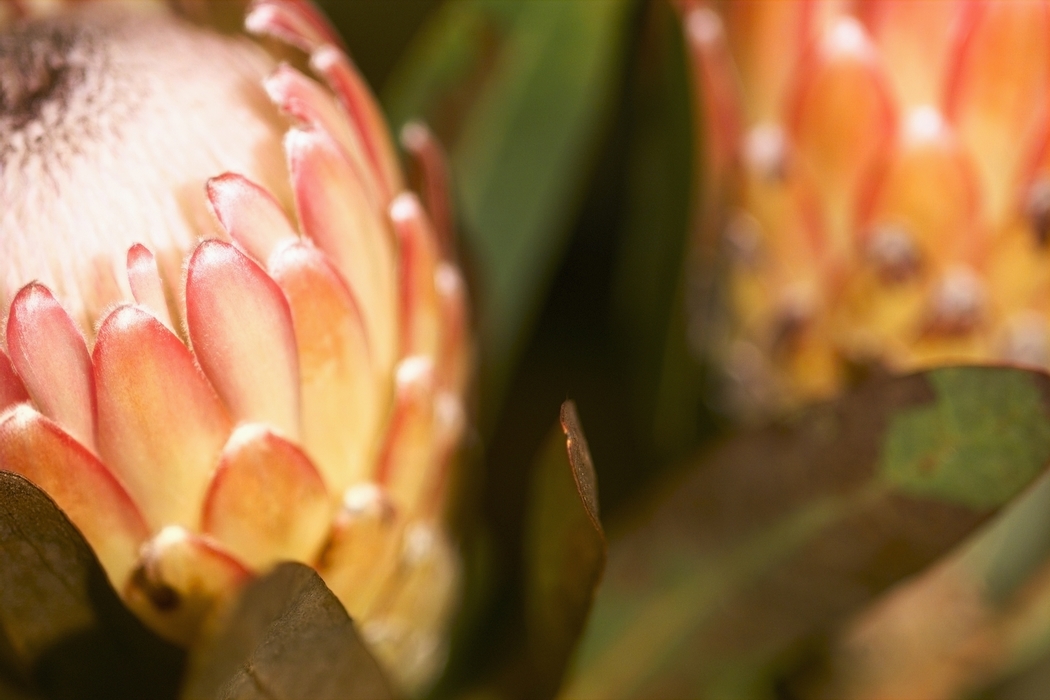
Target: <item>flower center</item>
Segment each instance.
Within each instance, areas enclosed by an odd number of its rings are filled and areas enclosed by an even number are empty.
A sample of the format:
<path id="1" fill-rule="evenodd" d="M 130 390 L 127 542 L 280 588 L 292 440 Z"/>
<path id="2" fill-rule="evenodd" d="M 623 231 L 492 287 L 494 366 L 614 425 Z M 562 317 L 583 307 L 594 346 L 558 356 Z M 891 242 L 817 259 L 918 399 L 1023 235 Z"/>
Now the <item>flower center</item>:
<path id="1" fill-rule="evenodd" d="M 129 295 L 123 272 L 127 248 L 140 241 L 157 252 L 166 283 L 177 288 L 183 254 L 202 236 L 216 235 L 217 227 L 205 205 L 204 181 L 227 170 L 240 172 L 268 187 L 284 202 L 290 201 L 280 136 L 287 126 L 263 91 L 262 80 L 274 69 L 274 59 L 244 36 L 228 36 L 190 24 L 158 5 L 91 3 L 63 16 L 18 22 L 0 30 L 0 261 L 0 308 L 5 308 L 20 287 L 35 278 L 50 287 L 87 331 L 105 307 Z"/>
<path id="2" fill-rule="evenodd" d="M 83 84 L 90 70 L 90 62 L 102 57 L 84 31 L 44 23 L 36 23 L 21 27 L 0 37 L 0 131 L 6 149 L 14 136 L 29 125 L 42 121 L 47 113 L 54 113 L 56 104 L 61 109 L 78 85 Z"/>

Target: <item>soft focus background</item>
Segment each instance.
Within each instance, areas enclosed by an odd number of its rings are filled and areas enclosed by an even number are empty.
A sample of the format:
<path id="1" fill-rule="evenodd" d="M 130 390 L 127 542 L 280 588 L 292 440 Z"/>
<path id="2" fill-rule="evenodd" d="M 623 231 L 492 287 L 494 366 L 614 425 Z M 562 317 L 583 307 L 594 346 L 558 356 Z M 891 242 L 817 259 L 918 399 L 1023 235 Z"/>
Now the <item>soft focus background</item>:
<path id="1" fill-rule="evenodd" d="M 394 130 L 413 116 L 427 121 L 450 152 L 462 249 L 475 300 L 481 363 L 478 391 L 477 438 L 465 483 L 466 513 L 480 508 L 481 518 L 462 523 L 475 567 L 468 622 L 481 642 L 462 660 L 473 674 L 484 663 L 498 664 L 501 644 L 512 645 L 520 560 L 522 521 L 530 468 L 566 397 L 576 401 L 598 471 L 603 522 L 611 529 L 661 476 L 715 428 L 701 401 L 699 368 L 688 356 L 683 318 L 683 269 L 694 152 L 685 57 L 678 18 L 668 2 L 636 0 L 573 0 L 558 2 L 358 0 L 322 3 L 345 38 L 352 55 L 381 98 Z"/>
<path id="2" fill-rule="evenodd" d="M 891 380 L 877 377 L 862 389 L 783 425 L 741 433 L 712 406 L 718 368 L 705 367 L 690 345 L 703 345 L 685 319 L 702 318 L 714 285 L 692 270 L 690 231 L 697 231 L 699 128 L 679 16 L 670 0 L 331 0 L 323 2 L 397 130 L 412 117 L 427 121 L 450 154 L 462 258 L 472 289 L 480 361 L 474 438 L 464 457 L 459 501 L 452 514 L 467 562 L 467 592 L 447 673 L 434 692 L 439 697 L 570 697 L 1041 697 L 1050 676 L 1050 508 L 1050 482 L 1043 473 L 1050 458 L 1050 388 L 1042 374 L 966 368 Z M 594 457 L 610 554 L 605 578 L 573 662 L 532 647 L 535 519 L 531 497 L 562 400 L 574 399 Z M 577 632 L 570 620 L 550 639 L 571 649 Z M 563 568 L 549 576 L 572 589 L 573 571 Z"/>

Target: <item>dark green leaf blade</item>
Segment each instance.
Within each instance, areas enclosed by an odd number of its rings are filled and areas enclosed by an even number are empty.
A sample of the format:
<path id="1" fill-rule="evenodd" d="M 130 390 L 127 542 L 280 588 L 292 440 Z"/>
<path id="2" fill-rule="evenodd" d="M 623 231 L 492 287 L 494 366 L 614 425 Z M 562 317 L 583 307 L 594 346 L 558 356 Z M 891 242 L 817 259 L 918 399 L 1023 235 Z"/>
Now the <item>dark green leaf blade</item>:
<path id="1" fill-rule="evenodd" d="M 606 543 L 599 515 L 598 494 L 594 468 L 574 403 L 567 401 L 562 405 L 560 417 L 535 457 L 528 489 L 520 577 L 496 625 L 491 626 L 474 641 L 479 647 L 464 647 L 468 658 L 474 663 L 468 669 L 436 689 L 434 697 L 552 698 L 560 685 L 583 630 L 606 563 Z"/>
<path id="2" fill-rule="evenodd" d="M 184 653 L 147 630 L 121 602 L 87 543 L 48 496 L 22 477 L 0 471 L 0 668 L 13 684 L 32 689 L 49 698 L 175 698 L 184 660 Z"/>
<path id="3" fill-rule="evenodd" d="M 695 285 L 687 283 L 695 271 L 687 251 L 690 240 L 690 205 L 695 186 L 693 174 L 694 146 L 694 117 L 689 108 L 689 77 L 680 16 L 669 2 L 648 3 L 627 102 L 632 126 L 626 165 L 627 190 L 622 209 L 623 242 L 617 256 L 612 297 L 612 311 L 618 338 L 627 351 L 635 390 L 632 394 L 634 424 L 640 438 L 658 451 L 660 463 L 667 463 L 672 455 L 678 458 L 696 445 L 705 416 L 700 415 L 704 397 L 695 353 L 689 348 L 686 295 L 696 293 Z"/>
<path id="4" fill-rule="evenodd" d="M 525 534 L 525 632 L 536 697 L 551 696 L 560 683 L 583 628 L 605 565 L 606 542 L 600 521 L 596 479 L 589 451 L 574 404 L 566 401 L 561 410 L 560 425 L 553 431 L 533 476 Z"/>
<path id="5" fill-rule="evenodd" d="M 592 2 L 509 2 L 497 0 L 469 0 L 445 4 L 409 51 L 384 90 L 384 104 L 396 129 L 415 117 L 428 122 L 449 151 L 467 245 L 477 265 L 478 332 L 483 354 L 484 401 L 489 409 L 498 406 L 508 371 L 513 367 L 517 347 L 562 254 L 569 221 L 600 129 L 612 102 L 626 40 L 626 23 L 633 0 L 596 0 Z"/>
<path id="6" fill-rule="evenodd" d="M 645 523 L 612 547 L 606 581 L 599 594 L 569 696 L 673 697 L 684 696 L 773 697 L 775 674 L 795 662 L 806 644 L 899 580 L 917 572 L 960 542 L 1043 472 L 1050 458 L 1050 378 L 1040 373 L 1004 368 L 946 368 L 908 377 L 878 380 L 837 402 L 815 408 L 794 423 L 737 436 L 703 459 Z"/>
<path id="7" fill-rule="evenodd" d="M 217 629 L 194 651 L 182 697 L 188 700 L 200 698 L 255 698 L 270 700 L 290 700 L 302 698 L 340 700 L 392 698 L 393 693 L 380 668 L 361 640 L 344 608 L 312 569 L 297 563 L 283 563 L 266 575 L 248 584 Z"/>

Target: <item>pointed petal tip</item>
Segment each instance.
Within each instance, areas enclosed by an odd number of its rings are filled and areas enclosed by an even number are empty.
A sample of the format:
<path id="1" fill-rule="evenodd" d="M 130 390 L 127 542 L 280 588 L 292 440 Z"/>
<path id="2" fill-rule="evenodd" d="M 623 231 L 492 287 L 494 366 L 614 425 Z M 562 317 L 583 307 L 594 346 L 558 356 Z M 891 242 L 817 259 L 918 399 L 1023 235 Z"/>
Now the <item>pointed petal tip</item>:
<path id="1" fill-rule="evenodd" d="M 402 144 L 407 150 L 416 151 L 426 147 L 426 144 L 432 140 L 433 136 L 429 128 L 424 122 L 416 120 L 412 120 L 405 123 L 400 132 L 400 140 Z"/>
<path id="2" fill-rule="evenodd" d="M 123 303 L 114 307 L 100 320 L 93 355 L 100 352 L 98 337 L 131 327 L 142 321 L 144 311 L 131 303 Z"/>
<path id="3" fill-rule="evenodd" d="M 209 178 L 205 184 L 205 189 L 209 207 L 222 226 L 228 230 L 229 224 L 227 217 L 226 206 L 230 200 L 236 199 L 236 189 L 240 181 L 240 176 L 230 172 L 226 172 L 220 175 Z"/>
<path id="4" fill-rule="evenodd" d="M 191 274 L 195 271 L 199 273 L 215 267 L 222 267 L 239 262 L 239 255 L 235 247 L 226 242 L 215 239 L 207 239 L 200 242 L 191 255 L 187 267 L 188 273 Z"/>
<path id="5" fill-rule="evenodd" d="M 232 225 L 232 210 L 240 204 L 244 199 L 249 198 L 258 193 L 262 193 L 266 191 L 242 175 L 232 172 L 226 172 L 220 175 L 207 179 L 205 186 L 209 206 L 221 225 L 228 231 Z"/>
<path id="6" fill-rule="evenodd" d="M 455 221 L 450 190 L 450 176 L 448 158 L 444 148 L 425 123 L 420 121 L 410 121 L 403 126 L 400 135 L 400 141 L 406 153 L 410 158 L 410 180 L 414 189 L 420 193 L 423 206 L 433 226 L 443 258 L 450 259 L 455 258 Z"/>
<path id="7" fill-rule="evenodd" d="M 311 52 L 310 59 L 310 66 L 319 73 L 323 74 L 328 71 L 333 67 L 344 61 L 351 63 L 350 57 L 336 46 L 330 43 L 318 46 Z"/>
<path id="8" fill-rule="evenodd" d="M 186 276 L 186 302 L 187 326 L 196 359 L 235 419 L 268 423 L 290 437 L 298 438 L 300 429 L 299 367 L 296 341 L 288 301 L 276 282 L 258 265 L 231 244 L 215 240 L 201 242 L 191 257 Z"/>
<path id="9" fill-rule="evenodd" d="M 393 509 L 393 505 L 386 493 L 379 485 L 373 482 L 364 482 L 353 485 L 344 492 L 342 503 L 342 509 L 348 516 L 359 516 L 365 514 L 380 514 Z"/>
<path id="10" fill-rule="evenodd" d="M 153 261 L 154 257 L 151 251 L 146 246 L 141 243 L 134 243 L 128 250 L 126 258 L 126 264 L 130 267 L 143 260 L 148 260 Z"/>
<path id="11" fill-rule="evenodd" d="M 253 3 L 246 14 L 244 21 L 244 27 L 249 33 L 257 35 L 266 34 L 274 21 L 274 7 L 268 3 Z"/>
<path id="12" fill-rule="evenodd" d="M 838 58 L 850 56 L 865 60 L 870 60 L 874 58 L 874 46 L 863 24 L 853 16 L 843 16 L 836 19 L 834 23 L 825 36 L 820 48 L 830 57 Z"/>
<path id="13" fill-rule="evenodd" d="M 684 26 L 687 34 L 687 38 L 699 45 L 708 45 L 722 40 L 724 36 L 724 27 L 720 16 L 712 9 L 706 6 L 692 5 L 686 9 Z"/>
<path id="14" fill-rule="evenodd" d="M 339 43 L 338 37 L 327 21 L 311 3 L 305 0 L 256 0 L 245 15 L 244 26 L 247 32 L 252 34 L 272 37 L 308 53 L 321 43 Z"/>
<path id="15" fill-rule="evenodd" d="M 61 424 L 78 440 L 90 449 L 95 448 L 95 392 L 92 378 L 91 359 L 81 330 L 46 286 L 38 282 L 31 282 L 20 289 L 11 304 L 7 321 L 7 345 L 12 365 L 32 399 L 43 414 Z"/>
<path id="16" fill-rule="evenodd" d="M 276 248 L 286 243 L 298 240 L 297 233 L 278 202 L 268 190 L 240 174 L 228 172 L 222 175 L 209 179 L 206 185 L 209 206 L 221 225 L 233 240 L 258 261 L 265 264 Z"/>
<path id="17" fill-rule="evenodd" d="M 37 303 L 43 303 L 49 300 L 53 300 L 54 296 L 49 287 L 37 280 L 33 280 L 19 289 L 12 303 L 13 306 L 15 301 L 21 299 L 22 304 L 28 306 Z"/>
<path id="18" fill-rule="evenodd" d="M 259 424 L 244 424 L 235 430 L 224 450 L 204 503 L 202 523 L 204 531 L 215 537 L 236 556 L 254 568 L 263 569 L 281 560 L 290 559 L 311 564 L 320 552 L 331 524 L 332 514 L 331 500 L 322 478 L 313 464 L 302 450 L 267 427 Z"/>
<path id="19" fill-rule="evenodd" d="M 325 140 L 316 130 L 307 126 L 295 126 L 287 131 L 283 140 L 285 150 L 290 168 L 294 174 L 303 161 L 311 155 L 315 150 L 324 148 Z"/>
<path id="20" fill-rule="evenodd" d="M 170 330 L 174 329 L 167 303 L 163 282 L 160 275 L 154 255 L 148 248 L 140 243 L 136 243 L 128 249 L 126 265 L 128 281 L 135 301 L 149 310 L 154 315 Z"/>
<path id="21" fill-rule="evenodd" d="M 196 527 L 200 505 L 217 458 L 231 428 L 227 413 L 181 340 L 159 322 L 152 314 L 134 305 L 123 305 L 113 310 L 101 323 L 93 354 L 94 375 L 98 393 L 98 438 L 100 454 L 108 466 L 119 476 L 155 528 L 174 522 Z"/>
<path id="22" fill-rule="evenodd" d="M 421 203 L 418 198 L 414 193 L 405 191 L 399 194 L 392 200 L 389 209 L 389 214 L 392 220 L 396 223 L 400 223 L 418 218 L 424 216 L 424 211 Z"/>
<path id="23" fill-rule="evenodd" d="M 399 388 L 422 387 L 429 387 L 433 380 L 434 372 L 434 361 L 430 356 L 416 355 L 407 357 L 401 360 L 396 369 L 395 381 Z"/>

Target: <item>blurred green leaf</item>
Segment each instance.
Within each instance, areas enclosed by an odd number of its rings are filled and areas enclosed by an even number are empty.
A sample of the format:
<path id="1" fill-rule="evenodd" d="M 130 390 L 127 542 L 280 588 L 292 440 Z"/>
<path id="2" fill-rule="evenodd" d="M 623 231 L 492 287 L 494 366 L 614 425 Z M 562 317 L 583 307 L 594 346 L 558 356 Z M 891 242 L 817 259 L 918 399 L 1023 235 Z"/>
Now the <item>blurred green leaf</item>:
<path id="1" fill-rule="evenodd" d="M 342 0 L 317 0 L 324 13 L 336 28 L 347 46 L 355 64 L 375 91 L 384 84 L 407 46 L 431 13 L 440 5 L 440 0 L 359 0 L 353 3 Z"/>
<path id="2" fill-rule="evenodd" d="M 969 697 L 980 688 L 989 688 L 991 698 L 1008 689 L 1027 686 L 1027 680 L 1040 675 L 1040 659 L 1050 652 L 1050 473 L 1045 472 L 1034 485 L 1012 501 L 991 522 L 928 570 L 887 592 L 820 644 L 788 679 L 795 697 L 838 699 L 846 697 Z"/>
<path id="3" fill-rule="evenodd" d="M 426 27 L 386 86 L 384 103 L 396 128 L 415 117 L 425 119 L 448 148 L 467 247 L 475 264 L 479 339 L 482 347 L 483 421 L 491 422 L 528 327 L 563 252 L 568 225 L 589 161 L 619 78 L 631 0 L 593 0 L 586 2 L 511 2 L 504 0 L 468 0 L 446 3 Z"/>
<path id="4" fill-rule="evenodd" d="M 1001 505 L 1027 485 L 1045 466 L 1050 443 L 1050 424 L 1040 419 L 1044 410 L 1039 392 L 1028 376 L 1008 372 L 992 373 L 946 368 L 930 374 L 929 378 L 940 399 L 932 405 L 898 414 L 893 417 L 884 446 L 881 475 L 904 493 L 968 505 L 978 509 Z"/>
<path id="5" fill-rule="evenodd" d="M 647 10 L 628 100 L 632 125 L 626 172 L 628 189 L 624 205 L 624 233 L 612 290 L 614 320 L 628 352 L 633 370 L 635 423 L 645 443 L 652 444 L 663 459 L 695 446 L 700 419 L 701 390 L 698 365 L 688 348 L 685 310 L 687 245 L 690 226 L 690 198 L 693 186 L 693 121 L 690 106 L 686 58 L 680 20 L 669 2 L 650 2 Z"/>
<path id="6" fill-rule="evenodd" d="M 593 464 L 574 404 L 568 401 L 562 405 L 560 423 L 552 433 L 535 471 L 530 492 L 525 537 L 525 632 L 536 696 L 551 697 L 559 686 L 572 653 L 581 634 L 605 565 L 606 544 L 599 516 L 597 485 Z"/>
<path id="7" fill-rule="evenodd" d="M 32 691 L 46 698 L 175 698 L 184 662 L 183 652 L 155 636 L 123 605 L 91 550 L 78 531 L 45 493 L 20 476 L 0 471 L 0 673 L 5 677 L 0 684 L 6 698 L 7 684 L 29 696 Z"/>
<path id="8" fill-rule="evenodd" d="M 914 696 L 963 697 L 983 687 L 1024 687 L 1024 678 L 1040 674 L 1040 659 L 1050 653 L 1050 474 L 1045 473 L 984 528 L 931 569 L 882 597 L 822 644 L 791 681 L 797 693 L 809 697 L 892 697 L 906 692 Z M 997 387 L 1017 413 L 989 417 L 982 398 L 989 390 L 960 394 L 961 402 L 947 403 L 901 416 L 886 447 L 885 465 L 889 478 L 905 489 L 918 493 L 940 494 L 978 506 L 1004 500 L 1027 483 L 1047 441 L 1044 425 L 1024 418 L 1039 411 L 1040 400 L 1024 382 Z M 963 474 L 960 479 L 945 479 L 951 473 Z M 967 464 L 950 464 L 965 458 Z"/>
<path id="9" fill-rule="evenodd" d="M 811 409 L 793 423 L 739 435 L 707 455 L 643 522 L 611 547 L 606 581 L 598 595 L 577 668 L 565 697 L 774 697 L 776 678 L 796 664 L 823 633 L 896 582 L 922 569 L 959 543 L 1042 473 L 1050 459 L 1050 378 L 1042 374 L 1007 368 L 946 368 L 904 378 L 876 380 L 836 402 Z"/>
<path id="10" fill-rule="evenodd" d="M 188 700 L 199 698 L 256 698 L 268 700 L 291 700 L 300 698 L 342 700 L 391 698 L 393 694 L 379 667 L 359 637 L 345 609 L 312 569 L 297 563 L 283 563 L 266 575 L 251 582 L 240 595 L 231 612 L 214 633 L 194 650 L 182 697 Z"/>
<path id="11" fill-rule="evenodd" d="M 435 697 L 549 698 L 556 693 L 585 625 L 606 561 L 606 543 L 599 515 L 597 484 L 591 456 L 574 404 L 567 400 L 562 406 L 559 422 L 554 426 L 536 458 L 529 487 L 522 560 L 523 589 L 520 597 L 512 598 L 490 634 L 474 641 L 484 648 L 464 649 L 470 665 L 468 672 L 438 688 Z"/>

